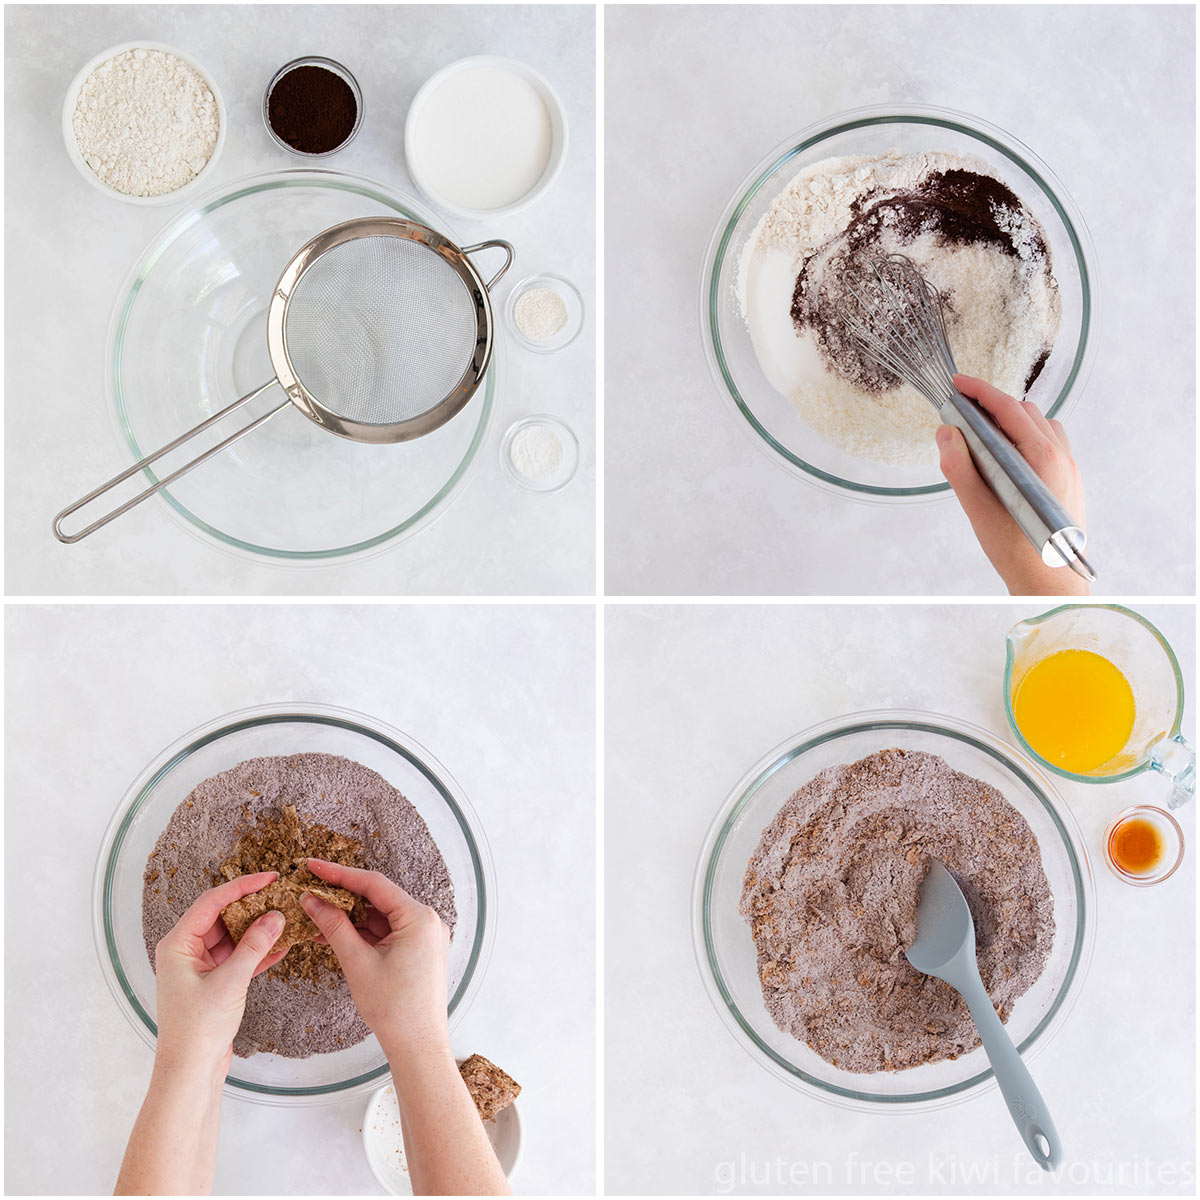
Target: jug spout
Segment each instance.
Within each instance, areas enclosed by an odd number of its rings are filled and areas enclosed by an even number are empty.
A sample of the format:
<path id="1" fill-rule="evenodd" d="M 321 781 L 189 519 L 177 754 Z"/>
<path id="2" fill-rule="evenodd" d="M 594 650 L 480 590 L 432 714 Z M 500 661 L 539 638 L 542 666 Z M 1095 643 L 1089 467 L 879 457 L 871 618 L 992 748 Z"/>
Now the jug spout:
<path id="1" fill-rule="evenodd" d="M 1011 700 L 1013 690 L 1037 654 L 1033 648 L 1038 639 L 1042 617 L 1019 621 L 1010 628 L 1006 636 L 1006 662 L 1004 684 L 1007 699 Z"/>
<path id="2" fill-rule="evenodd" d="M 1157 747 L 1150 765 L 1170 782 L 1171 790 L 1168 800 L 1168 808 L 1175 809 L 1194 799 L 1196 784 L 1196 749 L 1181 733 Z"/>
<path id="3" fill-rule="evenodd" d="M 1012 626 L 1007 633 L 1006 642 L 1010 660 L 1016 660 L 1021 657 L 1037 634 L 1038 624 L 1036 620 L 1023 620 Z"/>
<path id="4" fill-rule="evenodd" d="M 1008 642 L 1013 645 L 1020 645 L 1028 641 L 1033 635 L 1037 627 L 1036 622 L 1029 620 L 1022 620 L 1011 627 L 1007 635 Z"/>

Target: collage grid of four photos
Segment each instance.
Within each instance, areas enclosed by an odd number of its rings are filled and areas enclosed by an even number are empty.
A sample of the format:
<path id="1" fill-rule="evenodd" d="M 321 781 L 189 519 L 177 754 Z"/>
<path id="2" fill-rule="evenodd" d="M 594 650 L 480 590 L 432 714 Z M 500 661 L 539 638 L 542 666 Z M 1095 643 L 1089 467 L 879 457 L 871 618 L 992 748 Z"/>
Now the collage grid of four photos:
<path id="1" fill-rule="evenodd" d="M 1189 4 L 496 4 L 9 4 L 4 6 L 5 1193 L 11 1195 L 1196 1195 L 1196 7 Z"/>

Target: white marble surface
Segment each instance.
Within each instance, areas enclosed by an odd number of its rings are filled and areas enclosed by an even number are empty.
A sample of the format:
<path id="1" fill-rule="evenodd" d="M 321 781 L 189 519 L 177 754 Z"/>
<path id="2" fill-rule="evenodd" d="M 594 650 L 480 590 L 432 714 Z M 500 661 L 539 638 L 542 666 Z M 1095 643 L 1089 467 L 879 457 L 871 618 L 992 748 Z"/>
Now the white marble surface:
<path id="1" fill-rule="evenodd" d="M 697 321 L 698 280 L 705 246 L 737 183 L 759 158 L 791 133 L 847 108 L 892 102 L 931 103 L 979 115 L 1016 134 L 1056 171 L 1082 211 L 1096 243 L 1104 310 L 1100 349 L 1090 382 L 1067 426 L 1088 487 L 1088 521 L 1106 595 L 1192 595 L 1195 587 L 1194 8 L 1187 6 L 612 6 L 606 12 L 606 588 L 610 595 L 886 594 L 996 595 L 1001 589 L 953 501 L 897 510 L 825 497 L 767 460 L 729 413 L 704 367 Z"/>
<path id="2" fill-rule="evenodd" d="M 495 859 L 499 916 L 493 955 L 479 993 L 453 1036 L 459 1053 L 484 1052 L 509 1069 L 526 1088 L 519 1102 L 525 1141 L 513 1185 L 524 1193 L 576 1194 L 594 1191 L 595 766 L 594 615 L 588 606 L 353 606 L 11 606 L 7 609 L 5 1191 L 10 1194 L 97 1194 L 109 1192 L 150 1073 L 151 1056 L 108 993 L 97 962 L 91 931 L 91 875 L 102 832 L 131 780 L 163 747 L 198 724 L 233 709 L 281 700 L 326 702 L 367 712 L 412 734 L 454 773 L 476 810 Z M 363 1154 L 360 1131 L 366 1095 L 320 1107 L 282 1110 L 225 1099 L 216 1190 L 226 1194 L 380 1194 Z M 45 895 L 48 907 L 35 917 L 28 902 Z"/>
<path id="3" fill-rule="evenodd" d="M 605 1182 L 610 1194 L 743 1192 L 879 1194 L 1075 1193 L 1181 1194 L 1195 1191 L 1195 807 L 1178 812 L 1191 848 L 1180 872 L 1159 887 L 1137 889 L 1121 883 L 1104 867 L 1100 842 L 1108 819 L 1128 803 L 1164 801 L 1164 782 L 1153 775 L 1110 788 L 1057 781 L 1082 828 L 1097 878 L 1098 933 L 1092 968 L 1073 1012 L 1033 1065 L 1065 1146 L 1066 1169 L 1053 1183 L 1028 1161 L 997 1092 L 929 1115 L 858 1115 L 812 1100 L 769 1075 L 729 1035 L 704 992 L 690 941 L 692 874 L 710 821 L 742 773 L 771 748 L 812 723 L 866 708 L 907 707 L 952 714 L 1006 736 L 1001 689 L 1006 629 L 1041 609 L 1024 604 L 969 606 L 611 606 L 606 619 Z M 1193 700 L 1195 689 L 1195 612 L 1187 605 L 1143 607 L 1178 652 Z M 830 1174 L 816 1186 L 801 1186 L 819 1166 Z M 720 1187 L 721 1168 L 732 1172 L 732 1186 Z"/>
<path id="4" fill-rule="evenodd" d="M 119 42 L 144 39 L 175 45 L 197 58 L 214 76 L 228 109 L 228 139 L 210 185 L 220 187 L 250 173 L 305 165 L 271 141 L 261 118 L 262 92 L 277 67 L 300 54 L 324 54 L 349 65 L 363 88 L 367 116 L 353 144 L 326 162 L 332 168 L 377 179 L 413 196 L 402 148 L 404 115 L 416 90 L 434 71 L 459 57 L 487 53 L 519 58 L 545 74 L 562 97 L 571 129 L 568 160 L 553 190 L 526 211 L 487 225 L 448 217 L 444 225 L 467 241 L 504 236 L 518 248 L 517 264 L 496 291 L 501 305 L 512 283 L 540 270 L 563 274 L 580 288 L 590 313 L 595 308 L 595 14 L 586 6 L 203 5 L 7 6 L 5 13 L 6 257 L 6 543 L 8 595 L 185 595 L 592 594 L 595 582 L 595 325 L 591 319 L 578 341 L 559 355 L 534 355 L 518 347 L 506 330 L 496 425 L 466 491 L 433 526 L 376 559 L 317 569 L 279 568 L 236 558 L 180 529 L 154 500 L 76 547 L 59 546 L 49 531 L 53 514 L 128 463 L 117 447 L 103 390 L 107 327 L 125 275 L 155 233 L 188 204 L 141 208 L 104 197 L 81 178 L 67 157 L 61 133 L 61 103 L 71 79 L 90 57 Z M 506 480 L 499 459 L 500 436 L 513 419 L 544 410 L 562 418 L 579 436 L 582 459 L 577 477 L 562 493 L 548 497 L 521 493 Z"/>

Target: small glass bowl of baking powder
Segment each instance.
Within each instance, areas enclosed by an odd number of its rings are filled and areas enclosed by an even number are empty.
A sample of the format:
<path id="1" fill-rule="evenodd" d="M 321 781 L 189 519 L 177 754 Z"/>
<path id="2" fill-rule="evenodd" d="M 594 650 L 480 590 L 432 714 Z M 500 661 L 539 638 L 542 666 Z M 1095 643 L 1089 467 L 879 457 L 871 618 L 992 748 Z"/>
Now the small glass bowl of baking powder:
<path id="1" fill-rule="evenodd" d="M 546 415 L 533 415 L 515 422 L 505 433 L 501 447 L 501 459 L 511 481 L 522 490 L 545 494 L 557 492 L 564 488 L 574 476 L 578 463 L 578 442 L 571 430 L 556 418 Z"/>
<path id="2" fill-rule="evenodd" d="M 563 349 L 578 337 L 584 323 L 584 304 L 579 292 L 565 277 L 549 274 L 540 274 L 526 278 L 514 286 L 508 297 L 505 308 L 507 324 L 518 344 L 535 353 L 554 353 Z"/>

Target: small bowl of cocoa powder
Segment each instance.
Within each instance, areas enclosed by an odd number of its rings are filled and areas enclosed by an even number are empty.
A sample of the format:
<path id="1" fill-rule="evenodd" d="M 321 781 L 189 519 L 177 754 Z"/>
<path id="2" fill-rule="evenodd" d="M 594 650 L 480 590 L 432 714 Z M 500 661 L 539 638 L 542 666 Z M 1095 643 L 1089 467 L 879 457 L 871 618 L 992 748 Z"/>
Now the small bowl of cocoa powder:
<path id="1" fill-rule="evenodd" d="M 326 157 L 344 148 L 357 134 L 363 119 L 363 94 L 353 74 L 343 64 L 316 55 L 291 60 L 277 71 L 263 95 L 263 119 L 269 134 L 283 149 L 306 158 Z"/>

